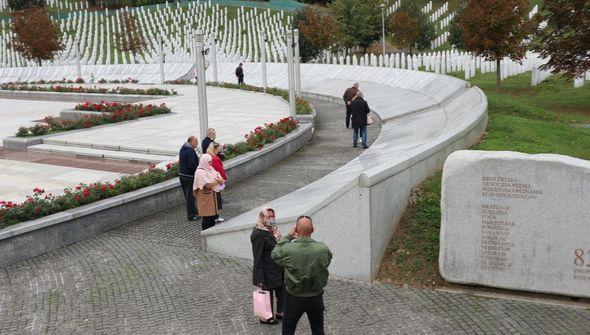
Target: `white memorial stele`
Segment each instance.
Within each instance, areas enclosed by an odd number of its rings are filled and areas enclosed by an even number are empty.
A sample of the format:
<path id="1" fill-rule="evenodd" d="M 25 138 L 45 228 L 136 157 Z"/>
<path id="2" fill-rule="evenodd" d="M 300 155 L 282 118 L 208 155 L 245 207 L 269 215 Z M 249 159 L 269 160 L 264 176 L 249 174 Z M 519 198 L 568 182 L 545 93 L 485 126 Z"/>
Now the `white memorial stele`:
<path id="1" fill-rule="evenodd" d="M 531 155 L 513 152 L 467 151 L 463 150 L 451 154 L 445 162 L 442 180 L 440 249 L 439 266 L 442 277 L 449 282 L 564 295 L 578 297 L 590 297 L 590 161 L 559 155 L 547 154 Z"/>

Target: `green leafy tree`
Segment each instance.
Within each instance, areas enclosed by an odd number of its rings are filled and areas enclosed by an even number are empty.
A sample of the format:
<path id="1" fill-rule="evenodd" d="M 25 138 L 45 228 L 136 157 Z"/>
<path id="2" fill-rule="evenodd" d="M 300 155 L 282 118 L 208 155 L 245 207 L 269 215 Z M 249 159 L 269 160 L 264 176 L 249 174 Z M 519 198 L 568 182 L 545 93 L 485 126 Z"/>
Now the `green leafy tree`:
<path id="1" fill-rule="evenodd" d="M 29 7 L 43 7 L 47 4 L 45 0 L 8 0 L 8 7 L 14 11 L 24 10 L 25 9 Z"/>
<path id="2" fill-rule="evenodd" d="M 330 4 L 329 8 L 332 14 L 339 26 L 342 33 L 342 45 L 347 48 L 351 48 L 359 45 L 365 51 L 374 42 L 380 39 L 381 35 L 381 17 L 380 0 L 335 0 Z"/>
<path id="3" fill-rule="evenodd" d="M 414 45 L 420 34 L 419 27 L 419 23 L 417 19 L 411 17 L 407 12 L 401 11 L 396 11 L 392 16 L 390 20 L 389 29 L 393 36 L 395 43 L 406 49 L 412 50 L 412 46 Z"/>
<path id="4" fill-rule="evenodd" d="M 453 46 L 458 49 L 465 49 L 465 46 L 462 35 L 463 34 L 463 30 L 459 22 L 464 9 L 467 3 L 467 0 L 462 0 L 459 4 L 457 9 L 453 18 L 449 24 L 449 43 Z"/>
<path id="5" fill-rule="evenodd" d="M 327 10 L 318 8 L 307 7 L 306 9 L 299 10 L 294 17 L 294 26 L 300 30 L 300 53 L 302 57 L 302 61 L 306 62 L 320 55 L 323 50 L 335 48 L 342 36 L 339 26 L 332 17 Z"/>
<path id="6" fill-rule="evenodd" d="M 590 70 L 590 0 L 545 0 L 541 10 L 536 18 L 537 22 L 545 22 L 545 27 L 537 31 L 538 38 L 534 48 L 543 57 L 550 59 L 541 69 L 552 69 L 553 73 L 563 72 L 568 77 L 579 76 Z"/>
<path id="7" fill-rule="evenodd" d="M 410 51 L 414 45 L 420 50 L 425 50 L 430 48 L 431 42 L 435 37 L 435 30 L 434 23 L 430 22 L 427 15 L 422 12 L 420 7 L 415 0 L 407 0 L 402 1 L 401 5 L 390 23 L 390 27 L 394 35 L 394 42 L 400 42 L 395 36 L 396 33 L 403 36 L 402 44 L 409 44 Z M 406 23 L 418 28 L 414 29 L 410 40 L 404 40 L 408 37 L 407 32 L 409 28 L 395 22 L 396 18 L 404 20 L 411 19 Z"/>
<path id="8" fill-rule="evenodd" d="M 489 61 L 496 61 L 496 73 L 497 77 L 496 90 L 500 90 L 500 62 L 505 56 L 515 61 L 520 61 L 524 56 L 528 46 L 525 41 L 532 31 L 532 22 L 528 19 L 529 5 L 529 0 L 470 0 L 466 6 L 460 18 L 460 24 L 463 31 L 462 35 L 466 50 L 484 58 Z"/>

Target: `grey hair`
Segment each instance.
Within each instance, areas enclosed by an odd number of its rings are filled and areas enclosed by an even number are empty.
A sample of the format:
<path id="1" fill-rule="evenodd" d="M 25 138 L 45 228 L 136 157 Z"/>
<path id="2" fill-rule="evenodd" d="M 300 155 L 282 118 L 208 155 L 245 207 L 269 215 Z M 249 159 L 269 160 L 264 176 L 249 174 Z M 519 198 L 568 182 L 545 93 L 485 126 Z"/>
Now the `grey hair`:
<path id="1" fill-rule="evenodd" d="M 360 98 L 364 98 L 364 94 L 360 91 L 358 91 L 356 95 L 356 96 Z"/>

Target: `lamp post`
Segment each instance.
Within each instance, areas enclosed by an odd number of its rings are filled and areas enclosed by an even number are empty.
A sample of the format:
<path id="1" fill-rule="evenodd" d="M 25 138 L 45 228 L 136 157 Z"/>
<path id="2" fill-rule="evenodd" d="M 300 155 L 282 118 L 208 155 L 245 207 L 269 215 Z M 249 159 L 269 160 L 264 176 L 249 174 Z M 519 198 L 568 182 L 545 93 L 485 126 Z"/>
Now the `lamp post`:
<path id="1" fill-rule="evenodd" d="M 287 47 L 288 84 L 290 114 L 292 117 L 296 117 L 295 94 L 295 87 L 294 68 L 294 64 L 293 45 L 294 47 L 293 31 L 289 28 L 286 33 Z"/>
<path id="2" fill-rule="evenodd" d="M 294 48 L 294 71 L 295 85 L 296 95 L 297 97 L 301 97 L 301 85 L 300 64 L 300 60 L 299 37 L 299 31 L 298 29 L 294 29 L 294 44 L 293 42 Z"/>
<path id="3" fill-rule="evenodd" d="M 210 46 L 212 54 L 211 53 L 211 57 L 213 76 L 213 81 L 216 82 L 218 81 L 217 64 L 217 56 L 216 35 L 218 34 L 214 34 L 214 35 L 210 40 Z"/>
<path id="4" fill-rule="evenodd" d="M 205 61 L 205 56 L 206 52 L 204 49 L 204 36 L 202 30 L 197 30 L 195 36 L 195 45 L 197 69 L 198 103 L 199 125 L 201 138 L 205 138 L 208 127 L 207 98 L 206 95 Z"/>
<path id="5" fill-rule="evenodd" d="M 160 76 L 160 80 L 163 85 L 165 82 L 164 63 L 163 65 L 164 59 L 163 44 L 163 40 L 162 36 L 159 36 L 158 43 L 159 64 Z"/>
<path id="6" fill-rule="evenodd" d="M 266 61 L 266 38 L 264 32 L 260 31 L 259 34 L 259 43 L 261 55 L 260 58 L 261 63 L 262 85 L 262 86 L 265 92 L 267 88 L 267 82 Z"/>
<path id="7" fill-rule="evenodd" d="M 382 15 L 382 56 L 385 57 L 385 15 L 385 4 L 383 1 L 380 6 Z"/>
<path id="8" fill-rule="evenodd" d="M 75 43 L 75 47 L 76 65 L 76 72 L 77 78 L 82 78 L 81 66 L 80 61 L 80 42 L 76 39 Z"/>

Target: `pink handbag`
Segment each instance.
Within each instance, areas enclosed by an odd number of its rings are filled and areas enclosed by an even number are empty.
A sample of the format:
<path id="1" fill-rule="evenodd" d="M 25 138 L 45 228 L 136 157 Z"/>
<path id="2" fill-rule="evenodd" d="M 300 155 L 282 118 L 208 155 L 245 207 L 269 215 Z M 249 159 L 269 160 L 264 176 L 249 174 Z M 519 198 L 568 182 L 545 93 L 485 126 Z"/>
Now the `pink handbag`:
<path id="1" fill-rule="evenodd" d="M 253 303 L 254 315 L 264 319 L 269 319 L 273 317 L 273 315 L 271 307 L 270 292 L 263 290 L 254 290 L 253 293 Z"/>

